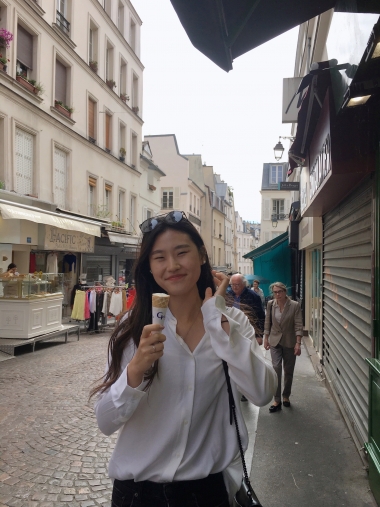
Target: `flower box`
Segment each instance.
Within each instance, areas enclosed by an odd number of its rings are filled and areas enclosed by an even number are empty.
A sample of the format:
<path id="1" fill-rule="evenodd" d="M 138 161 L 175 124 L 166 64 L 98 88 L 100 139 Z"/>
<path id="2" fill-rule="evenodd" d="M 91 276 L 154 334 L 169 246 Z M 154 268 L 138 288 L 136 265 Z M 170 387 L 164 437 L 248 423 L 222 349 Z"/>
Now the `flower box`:
<path id="1" fill-rule="evenodd" d="M 133 105 L 132 110 L 136 115 L 139 111 L 139 108 L 137 106 L 134 106 Z"/>
<path id="2" fill-rule="evenodd" d="M 34 86 L 21 76 L 16 76 L 16 79 L 20 84 L 33 93 L 36 94 L 36 90 Z"/>
<path id="3" fill-rule="evenodd" d="M 106 83 L 109 88 L 113 90 L 113 88 L 117 87 L 116 86 L 116 82 L 113 80 L 106 80 Z"/>
<path id="4" fill-rule="evenodd" d="M 7 65 L 0 62 L 0 70 L 4 71 L 5 73 L 7 69 Z"/>
<path id="5" fill-rule="evenodd" d="M 55 103 L 55 108 L 62 114 L 69 118 L 71 118 L 71 112 L 69 111 L 64 107 L 60 104 L 56 102 Z"/>
<path id="6" fill-rule="evenodd" d="M 149 190 L 154 191 L 156 190 L 156 187 L 153 185 L 152 184 L 148 184 L 148 186 Z"/>

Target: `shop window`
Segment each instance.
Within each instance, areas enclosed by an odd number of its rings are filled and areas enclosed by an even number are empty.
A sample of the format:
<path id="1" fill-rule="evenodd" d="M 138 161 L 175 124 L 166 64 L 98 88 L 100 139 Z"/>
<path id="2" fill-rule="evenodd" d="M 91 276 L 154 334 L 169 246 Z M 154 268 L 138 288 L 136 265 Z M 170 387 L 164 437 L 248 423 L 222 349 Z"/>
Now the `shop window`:
<path id="1" fill-rule="evenodd" d="M 64 151 L 55 147 L 54 152 L 54 201 L 57 206 L 66 210 L 67 177 L 67 153 Z"/>
<path id="2" fill-rule="evenodd" d="M 88 182 L 88 215 L 91 216 L 96 216 L 97 212 L 97 179 L 93 177 L 90 176 Z"/>
<path id="3" fill-rule="evenodd" d="M 27 132 L 17 127 L 15 132 L 16 140 L 16 164 L 15 187 L 16 192 L 25 195 L 33 195 L 34 179 L 34 136 Z"/>

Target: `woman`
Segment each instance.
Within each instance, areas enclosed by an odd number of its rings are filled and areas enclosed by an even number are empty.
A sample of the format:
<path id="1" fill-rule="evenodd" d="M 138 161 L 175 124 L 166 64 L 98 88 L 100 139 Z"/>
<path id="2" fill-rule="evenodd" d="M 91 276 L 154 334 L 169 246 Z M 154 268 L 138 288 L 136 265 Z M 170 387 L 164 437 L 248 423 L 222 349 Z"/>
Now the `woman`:
<path id="1" fill-rule="evenodd" d="M 303 332 L 303 325 L 302 321 L 301 308 L 299 303 L 290 299 L 286 294 L 287 288 L 282 282 L 275 282 L 270 287 L 275 298 L 268 303 L 264 329 L 264 348 L 271 351 L 272 363 L 278 378 L 278 385 L 273 404 L 269 409 L 271 413 L 281 410 L 281 390 L 282 362 L 284 366 L 284 376 L 283 405 L 290 408 L 290 398 L 294 370 L 296 359 L 301 353 L 301 343 Z"/>
<path id="2" fill-rule="evenodd" d="M 258 280 L 254 280 L 253 283 L 253 291 L 257 293 L 260 297 L 262 302 L 263 309 L 265 309 L 265 298 L 263 290 L 260 288 L 259 287 L 260 282 Z"/>
<path id="3" fill-rule="evenodd" d="M 18 276 L 19 273 L 17 271 L 17 265 L 14 263 L 10 263 L 8 266 L 7 270 L 5 274 L 6 275 L 10 277 L 17 276 Z"/>
<path id="4" fill-rule="evenodd" d="M 95 408 L 99 429 L 108 436 L 120 429 L 116 446 L 110 461 L 109 474 L 114 481 L 112 507 L 139 506 L 171 507 L 188 506 L 227 507 L 229 503 L 224 478 L 230 477 L 227 469 L 239 452 L 235 427 L 230 424 L 229 404 L 222 360 L 227 361 L 236 400 L 237 388 L 256 405 L 268 403 L 276 387 L 276 375 L 271 365 L 265 361 L 254 338 L 254 330 L 243 313 L 238 309 L 225 307 L 224 296 L 229 281 L 225 275 L 212 271 L 202 238 L 183 212 L 174 211 L 166 215 L 148 219 L 140 227 L 143 233 L 140 253 L 135 266 L 136 297 L 131 311 L 111 336 L 109 347 L 109 363 L 102 384 L 91 392 L 99 394 Z M 154 292 L 165 292 L 171 296 L 164 326 L 151 324 L 151 297 Z M 248 442 L 248 436 L 238 404 L 236 408 L 244 448 Z M 235 492 L 240 486 L 241 476 L 234 484 Z"/>

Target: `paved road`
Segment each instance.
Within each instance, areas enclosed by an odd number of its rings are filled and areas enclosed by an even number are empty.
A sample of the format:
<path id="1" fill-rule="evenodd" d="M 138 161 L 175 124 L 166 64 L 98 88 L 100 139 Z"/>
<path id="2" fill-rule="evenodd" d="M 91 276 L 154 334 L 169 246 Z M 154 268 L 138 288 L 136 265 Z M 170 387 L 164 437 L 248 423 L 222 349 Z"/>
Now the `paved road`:
<path id="1" fill-rule="evenodd" d="M 116 436 L 106 437 L 99 432 L 88 397 L 90 384 L 103 373 L 109 334 L 104 333 L 99 335 L 82 335 L 79 342 L 73 341 L 65 345 L 49 343 L 37 345 L 35 353 L 28 353 L 0 363 L 0 507 L 85 507 L 110 505 L 111 485 L 107 475 L 107 465 Z"/>

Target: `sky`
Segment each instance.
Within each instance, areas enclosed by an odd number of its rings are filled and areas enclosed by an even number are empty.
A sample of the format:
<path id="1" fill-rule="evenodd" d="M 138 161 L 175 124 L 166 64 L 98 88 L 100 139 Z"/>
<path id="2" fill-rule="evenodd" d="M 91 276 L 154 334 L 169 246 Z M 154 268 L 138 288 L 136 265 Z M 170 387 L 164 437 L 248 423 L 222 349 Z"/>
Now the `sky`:
<path id="1" fill-rule="evenodd" d="M 261 197 L 260 192 L 263 162 L 274 162 L 273 149 L 280 136 L 290 136 L 290 125 L 281 123 L 283 77 L 293 77 L 298 27 L 237 58 L 233 64 L 233 70 L 227 73 L 218 67 L 193 46 L 187 36 L 169 0 L 131 0 L 143 23 L 141 34 L 141 60 L 144 66 L 143 103 L 143 135 L 176 134 L 180 154 L 201 154 L 203 162 L 213 166 L 215 171 L 234 191 L 235 208 L 246 221 L 261 221 Z"/>

